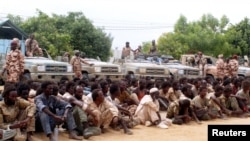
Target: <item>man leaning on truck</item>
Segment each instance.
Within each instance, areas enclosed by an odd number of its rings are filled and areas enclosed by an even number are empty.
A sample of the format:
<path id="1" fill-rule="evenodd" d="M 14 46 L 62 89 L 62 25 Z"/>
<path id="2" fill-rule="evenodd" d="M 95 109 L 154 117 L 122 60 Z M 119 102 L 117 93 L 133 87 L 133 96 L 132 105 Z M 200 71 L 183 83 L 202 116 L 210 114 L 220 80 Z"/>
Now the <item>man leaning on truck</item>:
<path id="1" fill-rule="evenodd" d="M 90 64 L 84 60 L 80 57 L 80 51 L 76 50 L 75 53 L 75 55 L 71 58 L 70 63 L 71 64 L 73 68 L 73 72 L 75 73 L 75 77 L 78 78 L 82 79 L 83 75 L 82 74 L 82 68 L 81 63 L 83 63 L 91 66 L 94 64 Z"/>

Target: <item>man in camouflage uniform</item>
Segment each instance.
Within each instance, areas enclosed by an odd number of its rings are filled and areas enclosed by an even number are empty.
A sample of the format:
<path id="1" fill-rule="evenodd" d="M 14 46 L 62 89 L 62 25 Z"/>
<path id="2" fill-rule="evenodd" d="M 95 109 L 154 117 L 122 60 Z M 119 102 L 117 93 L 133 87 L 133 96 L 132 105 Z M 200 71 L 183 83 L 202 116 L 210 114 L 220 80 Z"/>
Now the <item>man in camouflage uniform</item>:
<path id="1" fill-rule="evenodd" d="M 71 58 L 70 63 L 71 64 L 73 68 L 73 72 L 75 73 L 75 77 L 78 78 L 82 79 L 83 75 L 82 74 L 82 66 L 81 62 L 82 63 L 92 66 L 94 64 L 90 64 L 84 60 L 80 57 L 80 53 L 79 51 L 75 51 L 75 55 Z"/>
<path id="2" fill-rule="evenodd" d="M 224 65 L 223 54 L 221 54 L 218 56 L 218 60 L 216 62 L 217 73 L 217 77 L 223 79 L 224 77 Z"/>
<path id="3" fill-rule="evenodd" d="M 7 78 L 6 82 L 15 83 L 19 82 L 19 76 L 21 76 L 23 74 L 24 70 L 24 57 L 22 53 L 18 48 L 18 46 L 17 42 L 13 41 L 11 43 L 11 51 L 7 54 L 6 59 L 6 60 L 2 74 L 3 75 L 6 70 L 7 72 Z"/>
<path id="4" fill-rule="evenodd" d="M 12 85 L 10 85 L 10 86 L 6 88 L 4 94 L 3 92 L 4 100 L 0 102 L 0 128 L 6 130 L 14 130 L 18 133 L 14 136 L 14 141 L 32 141 L 31 136 L 33 131 L 35 131 L 35 119 L 34 115 L 36 110 L 35 104 L 33 104 L 19 97 L 17 93 L 17 89 Z"/>
<path id="5" fill-rule="evenodd" d="M 17 44 L 17 47 L 20 51 L 21 49 L 21 44 L 19 39 L 17 38 L 13 38 L 13 42 L 14 40 Z"/>
<path id="6" fill-rule="evenodd" d="M 230 69 L 229 62 L 231 59 L 232 58 L 227 58 L 224 63 L 224 76 L 230 77 L 230 73 L 229 75 L 230 72 Z"/>
<path id="7" fill-rule="evenodd" d="M 238 69 L 239 68 L 238 57 L 239 56 L 235 55 L 232 57 L 233 58 L 229 60 L 229 65 L 228 63 L 229 67 L 228 65 L 229 69 L 229 75 L 232 79 L 232 77 L 237 77 Z"/>
<path id="8" fill-rule="evenodd" d="M 69 52 L 65 52 L 63 56 L 62 61 L 67 62 L 69 62 L 70 58 L 70 53 Z"/>
<path id="9" fill-rule="evenodd" d="M 203 57 L 203 53 L 202 52 L 198 52 L 198 53 L 195 58 L 195 62 L 200 70 L 202 71 L 202 76 L 206 75 L 205 74 L 205 67 L 207 63 L 207 61 L 205 57 Z"/>
<path id="10" fill-rule="evenodd" d="M 39 46 L 37 41 L 33 38 L 35 38 L 35 35 L 33 34 L 31 34 L 29 38 L 25 41 L 26 52 L 26 56 L 31 57 L 37 52 L 39 56 L 43 56 L 43 54 L 42 50 Z"/>

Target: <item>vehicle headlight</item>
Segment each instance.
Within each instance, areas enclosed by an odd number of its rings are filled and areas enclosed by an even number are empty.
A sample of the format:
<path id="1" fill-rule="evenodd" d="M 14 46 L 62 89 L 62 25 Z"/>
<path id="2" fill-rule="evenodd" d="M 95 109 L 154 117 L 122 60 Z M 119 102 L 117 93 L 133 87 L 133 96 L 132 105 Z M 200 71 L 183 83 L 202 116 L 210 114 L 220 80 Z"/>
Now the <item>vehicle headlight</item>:
<path id="1" fill-rule="evenodd" d="M 140 68 L 139 71 L 141 73 L 146 73 L 146 68 Z"/>
<path id="2" fill-rule="evenodd" d="M 72 66 L 67 66 L 67 72 L 72 72 L 73 70 L 72 71 Z"/>
<path id="3" fill-rule="evenodd" d="M 45 71 L 45 66 L 43 65 L 38 65 L 37 68 L 37 70 L 42 72 Z"/>
<path id="4" fill-rule="evenodd" d="M 101 72 L 101 67 L 95 67 L 94 70 L 95 68 L 95 72 Z"/>
<path id="5" fill-rule="evenodd" d="M 184 74 L 184 70 L 178 70 L 178 74 L 183 75 Z"/>

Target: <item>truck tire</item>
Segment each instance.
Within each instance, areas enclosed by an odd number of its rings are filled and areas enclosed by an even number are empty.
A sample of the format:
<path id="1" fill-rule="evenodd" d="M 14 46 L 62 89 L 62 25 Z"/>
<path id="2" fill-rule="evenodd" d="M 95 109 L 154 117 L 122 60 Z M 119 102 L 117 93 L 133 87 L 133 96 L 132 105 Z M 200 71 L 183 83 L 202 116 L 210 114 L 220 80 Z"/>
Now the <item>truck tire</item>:
<path id="1" fill-rule="evenodd" d="M 89 80 L 88 73 L 84 72 L 82 74 L 83 77 L 81 78 L 84 80 Z"/>
<path id="2" fill-rule="evenodd" d="M 3 86 L 5 83 L 3 79 L 0 79 L 0 86 Z"/>

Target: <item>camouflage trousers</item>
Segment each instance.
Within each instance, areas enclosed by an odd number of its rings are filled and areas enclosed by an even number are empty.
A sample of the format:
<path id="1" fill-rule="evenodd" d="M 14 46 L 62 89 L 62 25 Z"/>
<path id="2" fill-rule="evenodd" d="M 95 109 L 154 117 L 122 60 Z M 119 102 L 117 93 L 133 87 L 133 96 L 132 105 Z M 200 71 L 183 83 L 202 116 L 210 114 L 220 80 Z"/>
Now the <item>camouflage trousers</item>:
<path id="1" fill-rule="evenodd" d="M 19 80 L 20 72 L 18 71 L 13 71 L 15 70 L 11 71 L 10 69 L 8 76 L 7 74 L 7 80 L 5 81 L 10 82 L 16 83 L 20 81 Z"/>
<path id="2" fill-rule="evenodd" d="M 74 71 L 75 75 L 75 79 L 76 78 L 82 79 L 83 76 L 81 71 Z"/>
<path id="3" fill-rule="evenodd" d="M 110 125 L 113 119 L 113 118 L 118 117 L 118 113 L 115 112 L 110 110 L 105 110 L 107 111 L 102 112 L 100 116 L 100 126 L 101 124 L 104 128 L 108 128 Z"/>
<path id="4" fill-rule="evenodd" d="M 224 71 L 222 70 L 217 70 L 217 77 L 223 79 L 225 75 Z"/>

